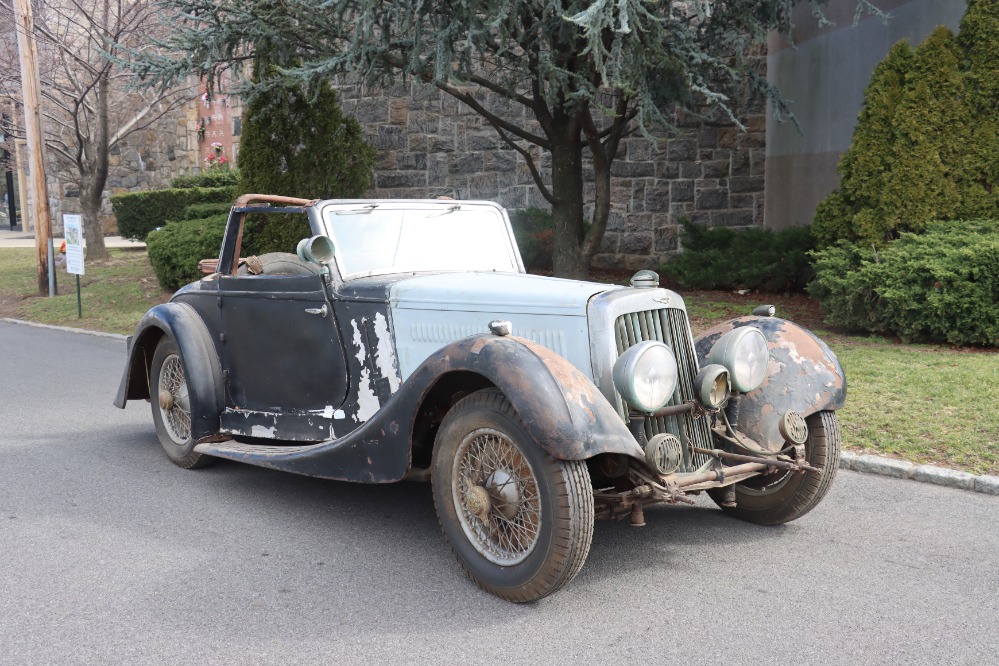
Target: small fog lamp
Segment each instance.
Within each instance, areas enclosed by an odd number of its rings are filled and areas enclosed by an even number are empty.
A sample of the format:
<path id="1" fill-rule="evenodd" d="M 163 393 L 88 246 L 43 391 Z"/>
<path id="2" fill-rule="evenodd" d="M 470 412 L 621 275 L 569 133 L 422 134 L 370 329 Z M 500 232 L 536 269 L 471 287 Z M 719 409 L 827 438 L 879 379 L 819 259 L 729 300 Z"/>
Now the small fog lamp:
<path id="1" fill-rule="evenodd" d="M 724 366 L 717 364 L 711 364 L 703 367 L 696 376 L 694 382 L 694 389 L 701 404 L 708 409 L 717 409 L 725 403 L 731 391 L 729 372 Z"/>

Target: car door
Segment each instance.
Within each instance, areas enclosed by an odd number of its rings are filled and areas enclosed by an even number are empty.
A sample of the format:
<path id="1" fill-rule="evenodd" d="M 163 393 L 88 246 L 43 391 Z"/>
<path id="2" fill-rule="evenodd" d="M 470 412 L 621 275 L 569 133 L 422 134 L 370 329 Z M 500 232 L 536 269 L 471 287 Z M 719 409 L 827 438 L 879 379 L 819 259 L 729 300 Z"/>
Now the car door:
<path id="1" fill-rule="evenodd" d="M 318 441 L 330 439 L 333 414 L 343 404 L 348 380 L 341 337 L 322 277 L 289 275 L 220 276 L 218 302 L 222 316 L 222 341 L 227 410 L 223 416 L 223 429 L 234 434 L 297 441 Z"/>

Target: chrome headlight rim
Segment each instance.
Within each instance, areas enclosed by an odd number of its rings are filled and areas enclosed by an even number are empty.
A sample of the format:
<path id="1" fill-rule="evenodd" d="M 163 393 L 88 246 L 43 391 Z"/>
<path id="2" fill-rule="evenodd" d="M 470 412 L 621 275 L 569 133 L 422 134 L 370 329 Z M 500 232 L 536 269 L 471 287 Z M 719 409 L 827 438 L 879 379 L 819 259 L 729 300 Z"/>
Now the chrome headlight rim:
<path id="1" fill-rule="evenodd" d="M 708 355 L 708 362 L 721 365 L 728 369 L 732 388 L 739 393 L 748 393 L 757 389 L 767 377 L 770 355 L 766 337 L 760 329 L 754 326 L 742 326 L 725 333 L 712 347 Z"/>
<path id="2" fill-rule="evenodd" d="M 657 411 L 668 404 L 675 393 L 679 382 L 679 366 L 671 349 L 661 341 L 649 340 L 634 345 L 623 352 L 614 364 L 612 375 L 615 388 L 626 404 L 641 412 L 650 413 Z M 656 387 L 646 386 L 644 394 L 639 384 L 640 379 L 648 383 L 659 383 Z M 655 395 L 648 395 L 649 388 L 655 388 Z"/>

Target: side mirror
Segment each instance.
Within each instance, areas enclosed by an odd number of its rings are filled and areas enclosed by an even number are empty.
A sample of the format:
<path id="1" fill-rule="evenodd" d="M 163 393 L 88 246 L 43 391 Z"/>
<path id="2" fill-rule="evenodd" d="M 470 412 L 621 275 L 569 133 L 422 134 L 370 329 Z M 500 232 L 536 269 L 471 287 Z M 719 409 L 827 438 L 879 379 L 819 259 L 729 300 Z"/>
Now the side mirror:
<path id="1" fill-rule="evenodd" d="M 298 244 L 296 250 L 297 256 L 303 261 L 325 265 L 331 262 L 334 257 L 334 245 L 332 241 L 328 236 L 317 235 L 307 239 L 302 239 Z"/>

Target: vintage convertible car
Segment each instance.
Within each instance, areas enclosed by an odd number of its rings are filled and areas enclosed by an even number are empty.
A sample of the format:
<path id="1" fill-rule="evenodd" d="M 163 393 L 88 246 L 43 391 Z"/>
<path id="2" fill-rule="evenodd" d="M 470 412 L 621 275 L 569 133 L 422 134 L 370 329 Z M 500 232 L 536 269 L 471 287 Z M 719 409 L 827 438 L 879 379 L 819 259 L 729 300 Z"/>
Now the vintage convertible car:
<path id="1" fill-rule="evenodd" d="M 222 458 L 323 478 L 363 483 L 430 480 L 441 527 L 457 559 L 476 585 L 507 600 L 528 602 L 555 592 L 575 577 L 588 555 L 595 518 L 628 518 L 634 526 L 644 524 L 644 507 L 658 503 L 691 503 L 702 490 L 731 515 L 760 524 L 780 524 L 804 515 L 824 497 L 837 471 L 840 440 L 835 411 L 845 401 L 845 376 L 835 355 L 816 336 L 762 307 L 693 339 L 681 296 L 659 287 L 655 272 L 639 271 L 627 287 L 526 275 L 505 210 L 490 202 L 425 200 L 313 201 L 246 194 L 232 207 L 218 260 L 202 262 L 205 275 L 144 315 L 129 343 L 127 363 L 115 405 L 124 408 L 127 400 L 149 399 L 157 435 L 168 457 L 179 466 L 193 469 Z M 295 212 L 304 232 L 295 253 L 273 253 L 243 259 L 240 254 L 246 216 Z"/>

